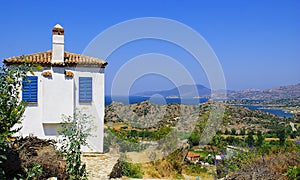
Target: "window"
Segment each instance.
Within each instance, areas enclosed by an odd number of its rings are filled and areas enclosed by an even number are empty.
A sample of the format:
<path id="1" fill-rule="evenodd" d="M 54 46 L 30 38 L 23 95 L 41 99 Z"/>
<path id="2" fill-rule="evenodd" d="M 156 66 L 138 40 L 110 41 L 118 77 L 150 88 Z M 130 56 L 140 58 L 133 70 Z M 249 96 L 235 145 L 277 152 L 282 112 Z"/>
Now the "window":
<path id="1" fill-rule="evenodd" d="M 28 76 L 26 80 L 25 78 L 22 82 L 22 100 L 28 102 L 38 102 L 38 77 L 36 76 Z"/>
<path id="2" fill-rule="evenodd" d="M 92 77 L 79 77 L 79 102 L 92 102 Z"/>

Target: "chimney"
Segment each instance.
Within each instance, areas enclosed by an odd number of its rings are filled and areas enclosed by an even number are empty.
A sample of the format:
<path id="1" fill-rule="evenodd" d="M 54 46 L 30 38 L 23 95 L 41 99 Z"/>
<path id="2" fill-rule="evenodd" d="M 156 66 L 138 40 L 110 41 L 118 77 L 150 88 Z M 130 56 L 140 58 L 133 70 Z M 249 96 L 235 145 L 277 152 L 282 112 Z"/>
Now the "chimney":
<path id="1" fill-rule="evenodd" d="M 53 27 L 52 32 L 52 62 L 64 62 L 64 30 L 62 26 L 58 24 L 57 24 Z"/>

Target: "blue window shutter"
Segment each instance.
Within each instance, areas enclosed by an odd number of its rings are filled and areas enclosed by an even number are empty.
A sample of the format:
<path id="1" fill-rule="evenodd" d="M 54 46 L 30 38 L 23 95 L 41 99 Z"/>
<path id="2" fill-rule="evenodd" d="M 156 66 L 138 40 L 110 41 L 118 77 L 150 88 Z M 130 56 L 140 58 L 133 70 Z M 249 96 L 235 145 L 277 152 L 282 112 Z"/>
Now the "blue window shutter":
<path id="1" fill-rule="evenodd" d="M 23 80 L 22 83 L 22 100 L 28 102 L 38 102 L 38 77 L 36 76 L 28 76 L 27 79 Z"/>
<path id="2" fill-rule="evenodd" d="M 92 102 L 92 77 L 79 77 L 79 102 Z"/>

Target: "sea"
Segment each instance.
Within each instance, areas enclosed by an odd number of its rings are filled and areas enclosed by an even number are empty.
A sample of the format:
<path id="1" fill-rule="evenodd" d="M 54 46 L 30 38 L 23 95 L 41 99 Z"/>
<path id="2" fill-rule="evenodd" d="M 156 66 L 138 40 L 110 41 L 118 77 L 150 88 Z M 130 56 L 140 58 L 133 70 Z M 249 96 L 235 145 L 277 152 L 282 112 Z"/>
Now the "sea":
<path id="1" fill-rule="evenodd" d="M 272 109 L 262 106 L 256 106 L 242 105 L 245 107 L 251 110 L 262 110 L 260 111 L 264 112 L 276 115 L 276 116 L 281 117 L 292 118 L 294 115 L 291 113 L 286 112 L 280 109 L 273 109 L 272 107 Z"/>
<path id="2" fill-rule="evenodd" d="M 105 106 L 106 106 L 110 105 L 113 101 L 116 102 L 121 102 L 127 105 L 129 104 L 133 104 L 148 100 L 152 103 L 155 104 L 170 104 L 174 103 L 179 104 L 186 104 L 195 105 L 206 102 L 210 99 L 206 98 L 172 98 L 152 97 L 132 96 L 115 96 L 113 97 L 109 96 L 105 96 Z M 267 113 L 273 114 L 279 117 L 293 118 L 293 114 L 284 111 L 280 109 L 272 109 L 261 106 L 257 106 L 241 105 L 251 110 L 260 110 Z"/>
<path id="3" fill-rule="evenodd" d="M 210 99 L 206 98 L 164 98 L 160 96 L 156 97 L 151 97 L 133 96 L 115 96 L 113 97 L 109 96 L 105 96 L 105 106 L 109 105 L 110 104 L 114 101 L 115 102 L 121 102 L 127 105 L 129 104 L 133 104 L 148 100 L 152 103 L 155 104 L 170 104 L 174 103 L 179 104 L 188 104 L 195 105 L 206 102 Z"/>

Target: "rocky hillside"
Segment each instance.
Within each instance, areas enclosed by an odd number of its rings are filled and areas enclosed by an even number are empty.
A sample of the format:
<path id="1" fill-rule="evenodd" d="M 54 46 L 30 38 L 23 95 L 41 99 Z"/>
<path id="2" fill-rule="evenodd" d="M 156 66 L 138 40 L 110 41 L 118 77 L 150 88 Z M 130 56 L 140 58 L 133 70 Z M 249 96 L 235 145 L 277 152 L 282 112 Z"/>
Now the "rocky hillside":
<path id="1" fill-rule="evenodd" d="M 274 129 L 279 125 L 277 124 L 283 123 L 284 125 L 285 119 L 280 118 L 275 115 L 269 113 L 265 113 L 259 110 L 250 110 L 241 106 L 232 106 L 228 105 L 227 104 L 225 113 L 223 117 L 222 130 L 228 129 L 229 130 L 233 128 L 240 132 L 241 129 L 245 129 L 246 131 L 253 130 L 260 130 L 263 132 L 270 131 Z"/>
<path id="2" fill-rule="evenodd" d="M 158 129 L 162 127 L 174 127 L 178 122 L 183 123 L 182 126 L 186 129 L 190 128 L 190 125 L 184 122 L 193 122 L 198 121 L 204 118 L 207 119 L 211 110 L 210 106 L 211 106 L 210 102 L 204 104 L 198 105 L 185 105 L 175 104 L 161 105 L 151 104 L 148 100 L 140 103 L 129 105 L 125 105 L 121 103 L 113 103 L 105 108 L 105 124 L 114 123 L 125 123 L 138 128 L 140 127 L 153 130 Z M 238 131 L 242 129 L 251 130 L 260 130 L 264 132 L 272 129 L 280 123 L 286 120 L 273 115 L 268 113 L 264 113 L 258 110 L 253 111 L 246 108 L 240 106 L 236 106 L 226 105 L 225 113 L 223 117 L 222 125 L 220 127 L 222 130 L 235 128 Z M 180 122 L 180 118 L 185 120 Z"/>
<path id="3" fill-rule="evenodd" d="M 230 99 L 238 99 L 261 100 L 269 100 L 288 99 L 292 99 L 299 98 L 300 96 L 300 83 L 296 85 L 293 85 L 283 86 L 276 88 L 259 90 L 255 90 L 251 89 L 237 91 L 233 90 L 228 90 L 227 93 L 227 97 Z M 150 97 L 155 94 L 159 94 L 163 96 L 164 97 L 190 97 L 205 98 L 209 98 L 211 94 L 211 90 L 208 88 L 202 85 L 184 85 L 177 88 L 169 89 L 171 90 L 153 91 L 149 91 L 141 92 L 134 95 L 137 96 Z M 218 94 L 218 92 L 215 93 Z"/>
<path id="4" fill-rule="evenodd" d="M 121 103 L 114 102 L 105 108 L 105 124 L 114 123 L 118 123 L 123 122 L 135 127 L 139 128 L 145 128 L 147 129 L 174 126 L 179 119 L 179 115 L 181 117 L 189 115 L 191 117 L 194 115 L 198 115 L 198 109 L 196 105 L 191 105 L 169 104 L 159 105 L 150 103 L 150 101 L 144 101 L 139 103 L 129 105 L 125 105 Z"/>
<path id="5" fill-rule="evenodd" d="M 228 94 L 228 98 L 231 99 L 242 99 L 261 100 L 266 100 L 285 99 L 290 99 L 299 98 L 300 96 L 300 83 L 296 85 L 282 86 L 278 88 L 267 89 L 261 90 L 250 90 L 234 91 L 230 91 Z"/>

